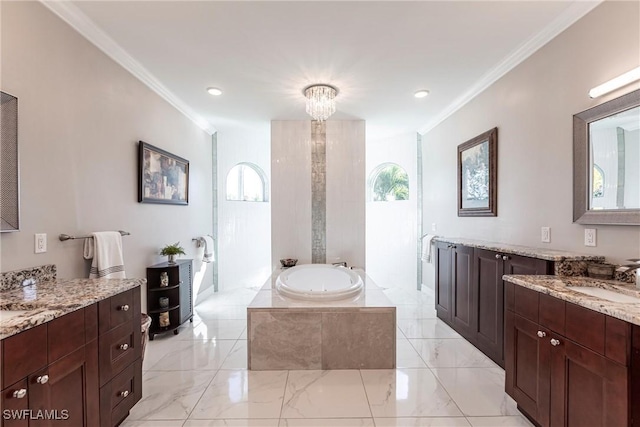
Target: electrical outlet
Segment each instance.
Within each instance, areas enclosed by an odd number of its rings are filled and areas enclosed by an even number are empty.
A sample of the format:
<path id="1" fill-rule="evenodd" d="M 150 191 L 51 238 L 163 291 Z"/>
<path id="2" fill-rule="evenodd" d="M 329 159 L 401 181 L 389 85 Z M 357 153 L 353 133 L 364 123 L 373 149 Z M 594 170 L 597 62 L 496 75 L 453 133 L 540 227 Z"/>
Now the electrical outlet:
<path id="1" fill-rule="evenodd" d="M 585 229 L 584 241 L 584 245 L 586 246 L 590 246 L 594 247 L 597 246 L 596 229 Z"/>
<path id="2" fill-rule="evenodd" d="M 35 234 L 35 253 L 45 253 L 47 250 L 47 235 L 44 233 L 37 233 L 39 234 Z"/>
<path id="3" fill-rule="evenodd" d="M 551 239 L 550 234 L 551 230 L 550 227 L 541 227 L 541 242 L 546 243 L 550 243 Z"/>
<path id="4" fill-rule="evenodd" d="M 432 232 L 436 232 L 437 230 L 437 225 L 436 223 L 432 223 L 431 226 L 431 230 Z"/>

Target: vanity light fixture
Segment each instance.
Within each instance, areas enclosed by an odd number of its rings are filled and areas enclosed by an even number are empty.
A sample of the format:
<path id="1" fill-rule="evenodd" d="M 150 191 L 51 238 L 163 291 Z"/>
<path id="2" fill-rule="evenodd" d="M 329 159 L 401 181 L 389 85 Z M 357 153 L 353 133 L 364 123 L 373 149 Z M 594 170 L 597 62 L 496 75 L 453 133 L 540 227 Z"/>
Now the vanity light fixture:
<path id="1" fill-rule="evenodd" d="M 208 89 L 207 87 L 207 92 L 211 95 L 215 96 L 219 96 L 222 95 L 222 90 L 218 88 L 214 87 L 209 87 Z"/>
<path id="2" fill-rule="evenodd" d="M 634 69 L 623 74 L 600 85 L 593 88 L 589 91 L 589 96 L 592 98 L 596 98 L 622 87 L 634 82 L 640 79 L 640 66 Z"/>
<path id="3" fill-rule="evenodd" d="M 417 91 L 414 93 L 414 97 L 419 98 L 423 98 L 429 95 L 429 90 L 424 89 L 422 90 Z"/>
<path id="4" fill-rule="evenodd" d="M 306 98 L 306 111 L 314 120 L 321 121 L 327 120 L 336 111 L 335 100 L 339 90 L 333 86 L 322 84 L 315 84 L 304 88 L 303 93 Z"/>

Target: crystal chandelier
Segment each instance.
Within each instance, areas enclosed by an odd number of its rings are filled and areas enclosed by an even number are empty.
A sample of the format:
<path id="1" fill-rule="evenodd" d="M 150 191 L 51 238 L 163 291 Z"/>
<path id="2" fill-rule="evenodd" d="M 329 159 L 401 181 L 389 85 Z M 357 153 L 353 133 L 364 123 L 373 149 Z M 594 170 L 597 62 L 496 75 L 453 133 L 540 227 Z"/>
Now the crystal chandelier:
<path id="1" fill-rule="evenodd" d="M 308 86 L 304 90 L 304 94 L 307 99 L 306 102 L 306 111 L 314 120 L 321 121 L 327 120 L 336 110 L 335 103 L 335 98 L 338 92 L 338 90 L 333 86 L 321 84 Z"/>

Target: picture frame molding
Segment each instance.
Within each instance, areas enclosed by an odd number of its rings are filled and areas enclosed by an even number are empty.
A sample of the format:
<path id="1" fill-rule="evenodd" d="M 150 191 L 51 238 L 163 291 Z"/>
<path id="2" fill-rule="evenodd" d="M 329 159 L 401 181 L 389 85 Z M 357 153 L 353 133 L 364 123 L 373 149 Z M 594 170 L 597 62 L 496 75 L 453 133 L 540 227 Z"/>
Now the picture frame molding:
<path id="1" fill-rule="evenodd" d="M 457 157 L 458 217 L 497 217 L 497 156 L 498 127 L 493 128 L 469 140 L 462 144 L 458 145 Z M 462 199 L 462 156 L 463 152 L 487 141 L 489 150 L 488 156 L 489 164 L 489 186 L 488 191 L 489 195 L 487 207 L 473 208 L 463 208 Z"/>
<path id="2" fill-rule="evenodd" d="M 185 206 L 189 204 L 189 190 L 190 168 L 190 162 L 183 158 L 160 148 L 140 140 L 138 146 L 138 203 L 144 203 L 161 204 L 180 205 Z M 146 150 L 156 152 L 164 156 L 168 157 L 186 165 L 186 175 L 185 196 L 185 200 L 163 199 L 145 197 L 144 192 L 144 151 Z"/>

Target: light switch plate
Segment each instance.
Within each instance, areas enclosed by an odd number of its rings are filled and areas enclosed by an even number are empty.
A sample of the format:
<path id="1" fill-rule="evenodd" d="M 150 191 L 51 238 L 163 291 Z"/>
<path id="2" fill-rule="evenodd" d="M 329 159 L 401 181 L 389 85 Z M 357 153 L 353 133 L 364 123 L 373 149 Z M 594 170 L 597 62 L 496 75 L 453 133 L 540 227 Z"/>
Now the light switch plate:
<path id="1" fill-rule="evenodd" d="M 38 233 L 36 234 L 35 235 L 35 240 L 34 247 L 35 253 L 45 253 L 47 250 L 47 237 L 46 233 Z"/>
<path id="2" fill-rule="evenodd" d="M 546 243 L 550 243 L 551 239 L 550 234 L 550 227 L 541 227 L 541 242 Z"/>
<path id="3" fill-rule="evenodd" d="M 593 247 L 597 246 L 597 240 L 596 229 L 585 229 L 584 241 L 584 245 Z"/>

